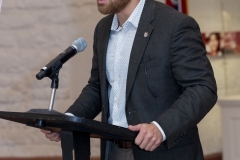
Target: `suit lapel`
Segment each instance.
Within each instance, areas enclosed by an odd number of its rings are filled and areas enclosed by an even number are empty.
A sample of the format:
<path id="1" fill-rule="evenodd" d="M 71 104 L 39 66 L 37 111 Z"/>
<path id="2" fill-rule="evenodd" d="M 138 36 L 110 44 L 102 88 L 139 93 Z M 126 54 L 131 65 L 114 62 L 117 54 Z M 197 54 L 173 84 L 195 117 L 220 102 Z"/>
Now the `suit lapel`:
<path id="1" fill-rule="evenodd" d="M 128 71 L 127 83 L 126 90 L 126 104 L 127 102 L 129 97 L 135 78 L 140 63 L 148 43 L 150 37 L 154 28 L 151 25 L 151 23 L 154 19 L 154 14 L 155 6 L 152 0 L 146 0 L 146 3 L 144 8 L 142 14 L 139 24 L 136 34 L 132 49 L 130 59 Z"/>
<path id="2" fill-rule="evenodd" d="M 108 100 L 107 87 L 106 68 L 106 56 L 107 52 L 108 44 L 111 28 L 113 17 L 113 15 L 111 15 L 107 17 L 107 19 L 104 24 L 102 24 L 100 29 L 99 30 L 98 37 L 101 37 L 97 39 L 98 55 L 99 70 L 100 82 L 102 98 L 103 105 L 102 108 L 102 117 L 104 122 L 106 122 L 108 117 Z"/>

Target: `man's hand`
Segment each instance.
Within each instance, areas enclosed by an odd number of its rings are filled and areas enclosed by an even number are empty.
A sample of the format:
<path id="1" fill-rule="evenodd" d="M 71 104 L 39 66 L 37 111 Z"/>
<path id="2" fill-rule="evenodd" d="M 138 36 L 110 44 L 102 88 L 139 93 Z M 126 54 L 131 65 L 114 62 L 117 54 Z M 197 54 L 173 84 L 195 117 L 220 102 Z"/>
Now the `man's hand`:
<path id="1" fill-rule="evenodd" d="M 53 132 L 45 130 L 41 130 L 42 133 L 44 133 L 46 138 L 52 141 L 59 142 L 61 139 L 60 133 Z"/>
<path id="2" fill-rule="evenodd" d="M 162 134 L 155 124 L 139 124 L 135 126 L 131 126 L 131 125 L 127 128 L 132 131 L 139 131 L 139 133 L 135 140 L 135 144 L 139 146 L 140 148 L 145 150 L 148 151 L 154 151 L 161 143 L 163 139 L 163 138 Z"/>

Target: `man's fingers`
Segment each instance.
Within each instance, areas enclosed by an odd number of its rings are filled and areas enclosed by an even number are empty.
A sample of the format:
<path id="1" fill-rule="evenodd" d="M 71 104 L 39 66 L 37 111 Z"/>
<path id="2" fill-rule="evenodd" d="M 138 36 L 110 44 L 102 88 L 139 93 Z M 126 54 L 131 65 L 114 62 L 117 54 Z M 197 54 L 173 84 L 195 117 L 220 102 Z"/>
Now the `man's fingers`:
<path id="1" fill-rule="evenodd" d="M 139 131 L 142 125 L 140 124 L 138 125 L 134 125 L 136 126 L 129 125 L 128 129 L 129 127 L 129 130 L 134 131 Z"/>
<path id="2" fill-rule="evenodd" d="M 148 151 L 153 151 L 161 144 L 161 140 L 157 138 L 155 138 L 157 137 L 153 135 L 153 136 L 147 147 L 144 149 Z"/>
<path id="3" fill-rule="evenodd" d="M 159 146 L 160 146 L 161 142 L 160 140 L 156 140 L 152 146 L 152 147 L 148 150 L 152 152 L 153 151 Z"/>
<path id="4" fill-rule="evenodd" d="M 41 132 L 45 133 L 43 134 L 48 134 L 52 132 L 50 131 L 41 129 Z"/>
<path id="5" fill-rule="evenodd" d="M 139 146 L 141 149 L 144 149 L 148 151 L 152 146 L 154 143 L 153 141 L 154 139 L 153 135 L 150 133 L 145 129 L 145 134 L 143 131 L 144 135 L 143 134 L 144 138 L 142 142 Z"/>
<path id="6" fill-rule="evenodd" d="M 44 133 L 46 138 L 52 141 L 59 142 L 61 140 L 61 136 L 60 133 L 50 131 L 41 129 L 41 132 Z"/>
<path id="7" fill-rule="evenodd" d="M 152 149 L 147 150 L 151 152 L 155 150 L 158 146 L 159 145 L 154 145 L 150 148 Z"/>
<path id="8" fill-rule="evenodd" d="M 139 146 L 141 149 L 145 149 L 146 151 L 146 148 L 149 142 L 145 137 Z"/>
<path id="9" fill-rule="evenodd" d="M 46 138 L 52 139 L 53 138 L 59 135 L 57 134 L 59 133 L 52 132 L 54 133 L 45 134 L 46 136 Z"/>
<path id="10" fill-rule="evenodd" d="M 137 125 L 137 127 L 141 128 L 139 129 L 140 131 L 138 135 L 135 140 L 135 144 L 140 146 L 143 142 L 145 138 L 146 133 L 147 135 L 147 130 L 143 129 L 145 128 L 141 126 L 143 125 L 139 126 L 141 125 Z M 145 143 L 145 141 L 143 145 L 144 147 Z M 135 127 L 134 125 L 133 127 Z"/>
<path id="11" fill-rule="evenodd" d="M 136 145 L 140 145 L 142 142 L 144 138 L 144 136 L 143 135 L 139 133 L 135 139 L 135 143 Z"/>
<path id="12" fill-rule="evenodd" d="M 56 136 L 56 134 L 54 133 L 46 133 L 45 136 L 46 138 L 50 139 Z"/>
<path id="13" fill-rule="evenodd" d="M 45 137 L 50 140 L 52 141 L 56 141 L 57 142 L 61 140 L 61 137 L 59 133 L 53 132 L 51 133 L 45 133 Z"/>
<path id="14" fill-rule="evenodd" d="M 152 137 L 149 141 L 148 145 L 144 148 L 146 151 L 152 151 L 156 149 L 160 144 L 155 136 L 152 136 Z"/>
<path id="15" fill-rule="evenodd" d="M 148 151 L 152 148 L 155 143 L 154 138 L 149 139 L 147 140 L 146 138 L 147 144 L 143 149 L 146 149 L 144 150 Z"/>
<path id="16" fill-rule="evenodd" d="M 61 139 L 59 134 L 55 135 L 53 138 L 49 139 L 52 141 L 59 142 L 60 140 Z"/>
<path id="17" fill-rule="evenodd" d="M 57 140 L 55 141 L 57 142 L 61 141 L 61 135 L 59 135 Z"/>
<path id="18" fill-rule="evenodd" d="M 161 132 L 158 129 L 154 124 L 142 124 L 134 126 L 129 126 L 130 131 L 131 130 L 135 130 L 135 132 L 138 128 L 139 133 L 136 138 L 135 140 L 135 144 L 139 146 L 140 148 L 145 150 L 148 151 L 153 151 L 161 144 L 162 138 Z"/>

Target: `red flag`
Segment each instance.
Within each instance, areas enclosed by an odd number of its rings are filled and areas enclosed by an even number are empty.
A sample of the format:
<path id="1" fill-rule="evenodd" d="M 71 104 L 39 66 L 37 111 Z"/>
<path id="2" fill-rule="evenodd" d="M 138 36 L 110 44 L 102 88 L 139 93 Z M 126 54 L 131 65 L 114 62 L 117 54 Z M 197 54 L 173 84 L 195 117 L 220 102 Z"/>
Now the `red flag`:
<path id="1" fill-rule="evenodd" d="M 170 6 L 183 13 L 188 14 L 187 4 L 187 0 L 166 0 L 166 4 Z"/>

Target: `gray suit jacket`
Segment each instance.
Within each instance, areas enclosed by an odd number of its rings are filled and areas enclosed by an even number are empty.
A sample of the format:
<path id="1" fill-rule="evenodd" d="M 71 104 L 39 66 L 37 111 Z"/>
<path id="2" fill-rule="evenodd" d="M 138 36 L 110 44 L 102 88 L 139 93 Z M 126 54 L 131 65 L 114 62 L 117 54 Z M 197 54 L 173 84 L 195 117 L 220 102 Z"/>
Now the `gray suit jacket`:
<path id="1" fill-rule="evenodd" d="M 132 125 L 143 123 L 158 122 L 166 134 L 167 140 L 160 145 L 154 152 L 147 152 L 135 146 L 133 147 L 134 155 L 137 160 L 144 160 L 148 159 L 155 160 L 203 160 L 203 155 L 198 133 L 197 125 L 216 103 L 217 97 L 217 90 L 213 72 L 209 61 L 206 55 L 205 47 L 202 41 L 200 30 L 198 25 L 193 18 L 180 13 L 173 9 L 161 3 L 150 0 L 146 0 L 146 2 L 137 31 L 132 49 L 129 66 L 128 73 L 126 93 L 126 115 L 128 123 Z M 106 55 L 113 15 L 109 15 L 101 20 L 96 27 L 94 39 L 94 54 L 92 64 L 91 76 L 88 83 L 76 101 L 67 111 L 79 116 L 92 119 L 102 112 L 102 121 L 106 123 L 109 116 L 108 110 L 108 106 L 106 70 Z M 102 141 L 101 158 L 105 157 L 105 142 Z M 149 33 L 148 37 L 144 37 L 145 32 Z"/>

